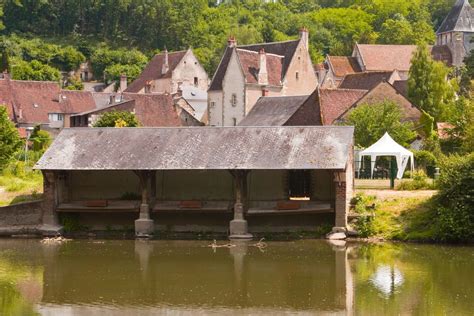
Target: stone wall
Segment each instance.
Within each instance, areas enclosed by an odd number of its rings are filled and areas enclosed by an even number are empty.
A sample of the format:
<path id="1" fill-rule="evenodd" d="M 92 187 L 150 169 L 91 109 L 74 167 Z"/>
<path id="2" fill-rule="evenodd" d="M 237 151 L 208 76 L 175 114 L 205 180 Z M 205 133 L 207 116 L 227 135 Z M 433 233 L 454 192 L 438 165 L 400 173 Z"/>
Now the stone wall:
<path id="1" fill-rule="evenodd" d="M 24 226 L 32 226 L 41 224 L 42 211 L 41 206 L 43 201 L 35 201 L 33 202 L 27 202 L 1 207 L 0 208 L 0 229 L 15 226 L 21 227 Z"/>

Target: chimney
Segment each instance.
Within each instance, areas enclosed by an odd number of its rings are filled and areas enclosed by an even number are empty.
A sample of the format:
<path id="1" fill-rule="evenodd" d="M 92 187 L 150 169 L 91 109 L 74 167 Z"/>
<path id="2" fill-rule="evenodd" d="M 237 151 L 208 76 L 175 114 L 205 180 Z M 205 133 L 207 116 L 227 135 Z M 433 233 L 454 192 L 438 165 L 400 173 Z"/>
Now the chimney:
<path id="1" fill-rule="evenodd" d="M 145 93 L 151 93 L 151 81 L 147 81 L 145 84 Z"/>
<path id="2" fill-rule="evenodd" d="M 10 73 L 9 75 L 8 71 L 5 70 L 2 74 L 2 78 L 5 80 L 10 80 Z"/>
<path id="3" fill-rule="evenodd" d="M 302 27 L 299 32 L 299 36 L 305 47 L 308 51 L 309 45 L 309 32 L 307 28 L 306 27 Z"/>
<path id="4" fill-rule="evenodd" d="M 268 78 L 267 67 L 266 54 L 263 48 L 259 51 L 259 63 L 258 80 L 258 84 L 260 84 L 264 85 L 268 84 Z"/>
<path id="5" fill-rule="evenodd" d="M 166 48 L 165 47 L 164 54 L 164 59 L 162 67 L 162 75 L 165 75 L 169 70 L 169 63 L 168 52 Z"/>
<path id="6" fill-rule="evenodd" d="M 125 74 L 121 74 L 120 79 L 120 91 L 123 92 L 127 89 L 127 76 Z"/>
<path id="7" fill-rule="evenodd" d="M 237 46 L 237 42 L 234 36 L 230 36 L 228 39 L 228 47 L 235 47 Z"/>
<path id="8" fill-rule="evenodd" d="M 269 95 L 269 90 L 265 89 L 262 89 L 262 97 L 265 97 Z"/>

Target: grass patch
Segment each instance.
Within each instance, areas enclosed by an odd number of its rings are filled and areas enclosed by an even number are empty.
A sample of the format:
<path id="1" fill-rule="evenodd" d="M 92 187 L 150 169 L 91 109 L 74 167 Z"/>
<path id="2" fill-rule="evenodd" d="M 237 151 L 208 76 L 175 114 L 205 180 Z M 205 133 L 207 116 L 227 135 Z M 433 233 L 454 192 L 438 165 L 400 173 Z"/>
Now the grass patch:
<path id="1" fill-rule="evenodd" d="M 43 185 L 43 180 L 40 172 L 26 169 L 22 170 L 21 172 L 10 169 L 5 169 L 0 176 L 0 206 L 10 205 L 27 201 L 32 201 L 40 199 Z"/>

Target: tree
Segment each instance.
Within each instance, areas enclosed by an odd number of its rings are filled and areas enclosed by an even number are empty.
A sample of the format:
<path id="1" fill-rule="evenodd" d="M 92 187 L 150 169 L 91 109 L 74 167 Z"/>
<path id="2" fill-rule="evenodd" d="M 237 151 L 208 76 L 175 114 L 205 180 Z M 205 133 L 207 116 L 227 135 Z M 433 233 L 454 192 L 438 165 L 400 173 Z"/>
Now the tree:
<path id="1" fill-rule="evenodd" d="M 18 80 L 25 80 L 48 81 L 59 81 L 61 76 L 59 70 L 55 68 L 35 60 L 28 62 L 21 60 L 15 59 L 12 64 L 12 78 Z"/>
<path id="2" fill-rule="evenodd" d="M 0 105 L 0 169 L 3 169 L 10 160 L 16 151 L 20 149 L 21 145 L 21 140 L 18 132 L 14 125 L 11 121 L 8 115 L 7 109 L 5 105 Z"/>
<path id="3" fill-rule="evenodd" d="M 367 147 L 373 144 L 387 132 L 392 136 L 394 140 L 404 146 L 408 146 L 415 138 L 416 134 L 413 130 L 413 124 L 408 122 L 403 122 L 403 115 L 398 105 L 392 101 L 386 101 L 376 104 L 362 104 L 358 106 L 350 112 L 347 118 L 344 122 L 345 125 L 353 125 L 355 128 L 355 144 L 362 147 Z"/>
<path id="4" fill-rule="evenodd" d="M 8 52 L 4 49 L 1 54 L 0 67 L 0 72 L 6 72 L 10 73 L 10 66 Z"/>
<path id="5" fill-rule="evenodd" d="M 50 135 L 47 131 L 41 130 L 39 125 L 33 129 L 33 130 L 29 139 L 32 143 L 32 148 L 34 151 L 43 152 L 48 148 L 52 141 Z"/>
<path id="6" fill-rule="evenodd" d="M 134 113 L 132 113 L 125 111 L 110 111 L 112 112 L 107 112 L 101 115 L 100 117 L 93 126 L 96 127 L 139 127 L 139 122 Z"/>
<path id="7" fill-rule="evenodd" d="M 443 118 L 443 114 L 447 111 L 449 106 L 454 102 L 454 91 L 453 87 L 448 80 L 449 69 L 443 63 L 432 60 L 428 47 L 425 45 L 419 45 L 412 59 L 409 72 L 408 87 L 408 94 L 411 101 L 429 114 L 434 117 L 435 121 L 439 121 Z"/>

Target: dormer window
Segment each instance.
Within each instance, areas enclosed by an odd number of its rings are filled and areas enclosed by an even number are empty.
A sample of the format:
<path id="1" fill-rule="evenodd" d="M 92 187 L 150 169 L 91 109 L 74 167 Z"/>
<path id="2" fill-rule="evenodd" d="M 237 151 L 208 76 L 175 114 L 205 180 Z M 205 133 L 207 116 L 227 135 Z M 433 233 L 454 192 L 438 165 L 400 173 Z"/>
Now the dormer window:
<path id="1" fill-rule="evenodd" d="M 63 114 L 59 113 L 49 113 L 48 116 L 50 122 L 52 122 L 63 121 L 64 119 L 64 118 Z"/>

